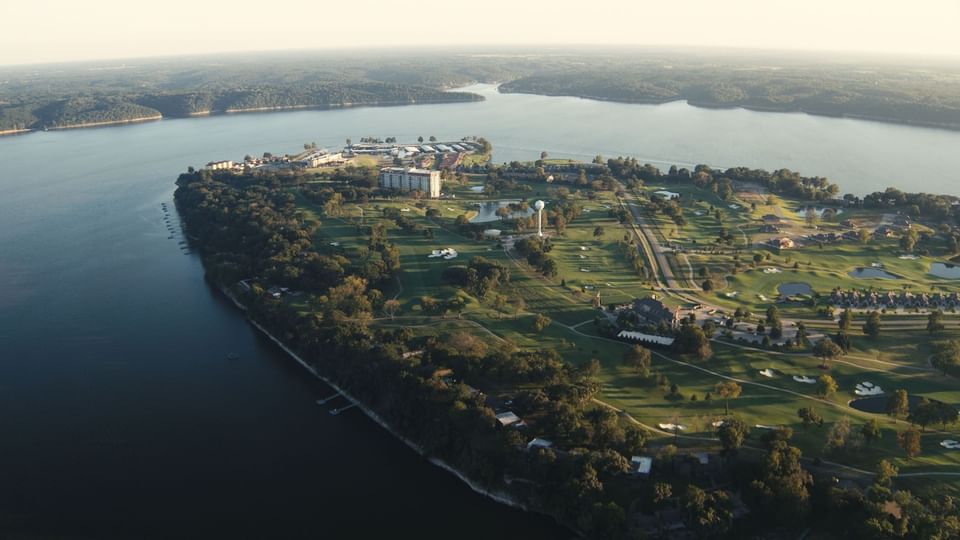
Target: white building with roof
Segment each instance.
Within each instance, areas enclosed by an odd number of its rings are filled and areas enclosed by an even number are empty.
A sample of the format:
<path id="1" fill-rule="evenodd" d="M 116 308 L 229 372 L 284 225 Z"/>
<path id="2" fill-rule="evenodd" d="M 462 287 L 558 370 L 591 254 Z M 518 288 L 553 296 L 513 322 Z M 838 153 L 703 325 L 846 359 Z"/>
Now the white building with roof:
<path id="1" fill-rule="evenodd" d="M 379 177 L 379 186 L 384 189 L 390 189 L 404 192 L 419 191 L 433 198 L 439 198 L 442 184 L 439 171 L 434 171 L 425 169 L 394 167 L 381 169 Z"/>
<path id="2" fill-rule="evenodd" d="M 511 411 L 505 411 L 507 412 L 500 413 L 495 416 L 497 420 L 503 427 L 509 426 L 520 423 L 521 419 L 517 415 Z"/>
<path id="3" fill-rule="evenodd" d="M 553 443 L 546 439 L 539 438 L 535 438 L 528 442 L 527 447 L 526 445 L 527 450 L 532 450 L 538 448 L 548 449 L 552 447 Z"/>

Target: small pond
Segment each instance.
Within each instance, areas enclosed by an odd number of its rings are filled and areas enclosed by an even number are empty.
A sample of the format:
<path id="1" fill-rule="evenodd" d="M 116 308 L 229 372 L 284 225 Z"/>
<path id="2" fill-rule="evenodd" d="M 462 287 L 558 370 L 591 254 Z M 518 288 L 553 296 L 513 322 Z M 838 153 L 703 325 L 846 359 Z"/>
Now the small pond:
<path id="1" fill-rule="evenodd" d="M 960 265 L 956 265 L 948 263 L 936 262 L 931 264 L 929 273 L 937 277 L 949 279 L 960 279 Z"/>
<path id="2" fill-rule="evenodd" d="M 785 297 L 800 295 L 811 295 L 813 292 L 812 288 L 809 284 L 801 282 L 789 282 L 787 283 L 781 283 L 778 287 L 779 294 Z"/>
<path id="3" fill-rule="evenodd" d="M 496 215 L 496 211 L 500 208 L 509 206 L 511 204 L 515 204 L 521 201 L 513 200 L 515 201 L 491 201 L 479 203 L 476 208 L 479 214 L 470 220 L 471 223 L 483 223 L 499 221 L 500 217 Z M 526 217 L 532 215 L 535 211 L 532 207 L 524 211 L 515 211 L 510 214 L 509 218 Z"/>
<path id="4" fill-rule="evenodd" d="M 887 404 L 890 396 L 887 394 L 882 395 L 854 399 L 849 403 L 850 407 L 864 412 L 880 414 L 886 413 Z M 921 396 L 909 395 L 908 398 L 909 405 L 911 409 L 921 401 Z"/>
<path id="5" fill-rule="evenodd" d="M 859 267 L 847 273 L 849 276 L 861 279 L 900 279 L 900 276 L 891 273 L 881 268 L 873 267 Z"/>

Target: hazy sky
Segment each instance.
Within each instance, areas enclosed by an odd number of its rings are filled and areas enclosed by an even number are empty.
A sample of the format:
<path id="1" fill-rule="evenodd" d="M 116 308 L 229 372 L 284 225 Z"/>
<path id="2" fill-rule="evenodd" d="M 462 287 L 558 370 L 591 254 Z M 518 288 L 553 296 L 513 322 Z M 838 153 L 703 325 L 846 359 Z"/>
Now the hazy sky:
<path id="1" fill-rule="evenodd" d="M 960 0 L 471 0 L 355 0 L 334 2 L 327 0 L 169 0 L 145 2 L 141 0 L 1 0 L 0 5 L 0 64 L 14 64 L 217 52 L 314 48 L 471 44 L 603 44 L 680 45 L 815 50 L 831 50 L 960 56 Z"/>

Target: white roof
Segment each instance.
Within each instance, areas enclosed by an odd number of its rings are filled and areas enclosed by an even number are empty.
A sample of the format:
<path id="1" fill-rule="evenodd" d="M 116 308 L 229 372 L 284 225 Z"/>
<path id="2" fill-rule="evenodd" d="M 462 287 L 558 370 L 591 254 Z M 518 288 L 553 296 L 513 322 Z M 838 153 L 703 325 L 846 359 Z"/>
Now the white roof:
<path id="1" fill-rule="evenodd" d="M 649 474 L 651 469 L 652 463 L 652 458 L 643 456 L 633 456 L 630 461 L 633 471 L 642 474 Z"/>
<path id="2" fill-rule="evenodd" d="M 500 424 L 504 426 L 508 426 L 516 423 L 522 421 L 516 414 L 511 411 L 507 411 L 496 415 L 496 418 Z"/>
<path id="3" fill-rule="evenodd" d="M 634 331 L 627 331 L 625 330 L 618 333 L 617 337 L 661 345 L 668 346 L 672 345 L 674 341 L 674 338 L 661 336 L 652 335 Z"/>
<path id="4" fill-rule="evenodd" d="M 527 445 L 528 450 L 535 448 L 548 448 L 552 447 L 553 443 L 548 440 L 540 438 L 533 438 Z"/>

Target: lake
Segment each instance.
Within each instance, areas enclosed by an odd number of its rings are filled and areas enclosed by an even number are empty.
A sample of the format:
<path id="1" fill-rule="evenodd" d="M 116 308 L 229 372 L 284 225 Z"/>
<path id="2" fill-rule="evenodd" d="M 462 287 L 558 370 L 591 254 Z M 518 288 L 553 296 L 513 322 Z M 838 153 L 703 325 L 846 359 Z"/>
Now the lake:
<path id="1" fill-rule="evenodd" d="M 960 279 L 960 266 L 951 263 L 935 262 L 931 264 L 929 273 L 937 277 L 949 279 Z"/>
<path id="2" fill-rule="evenodd" d="M 863 193 L 891 185 L 960 194 L 954 171 L 960 170 L 960 133 L 807 115 L 700 109 L 681 103 L 653 106 L 497 93 L 491 85 L 470 87 L 488 97 L 487 102 L 241 115 L 165 121 L 120 127 L 36 133 L 0 139 L 0 480 L 0 520 L 6 532 L 43 536 L 114 538 L 286 538 L 403 536 L 421 538 L 561 538 L 569 536 L 546 519 L 505 508 L 475 494 L 450 475 L 428 464 L 354 410 L 335 417 L 313 402 L 331 391 L 308 377 L 246 322 L 241 314 L 205 283 L 199 259 L 183 251 L 172 205 L 173 181 L 187 166 L 252 154 L 294 152 L 307 141 L 338 148 L 347 137 L 376 136 L 455 138 L 479 134 L 493 141 L 496 160 L 535 159 L 543 149 L 556 158 L 629 155 L 658 164 L 787 167 L 838 181 L 846 191 Z M 171 209 L 172 240 L 162 202 Z"/>
<path id="3" fill-rule="evenodd" d="M 239 311 L 205 283 L 199 258 L 184 253 L 172 199 L 174 176 L 188 164 L 205 163 L 211 155 L 233 155 L 261 147 L 284 148 L 282 122 L 258 133 L 252 126 L 276 120 L 268 114 L 210 122 L 174 121 L 132 127 L 54 132 L 0 139 L 0 429 L 0 531 L 32 538 L 384 538 L 398 535 L 413 538 L 570 538 L 569 534 L 544 517 L 513 510 L 474 493 L 454 477 L 427 462 L 354 409 L 333 417 L 314 400 L 333 394 L 250 326 Z M 252 127 L 244 135 L 232 135 L 229 124 L 237 120 Z M 174 236 L 171 240 L 162 203 L 168 203 Z"/>

